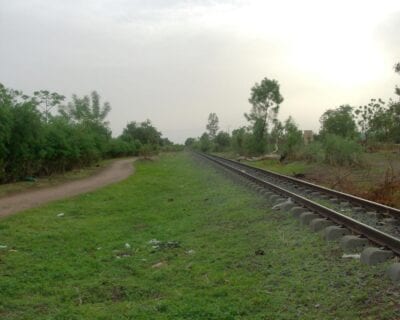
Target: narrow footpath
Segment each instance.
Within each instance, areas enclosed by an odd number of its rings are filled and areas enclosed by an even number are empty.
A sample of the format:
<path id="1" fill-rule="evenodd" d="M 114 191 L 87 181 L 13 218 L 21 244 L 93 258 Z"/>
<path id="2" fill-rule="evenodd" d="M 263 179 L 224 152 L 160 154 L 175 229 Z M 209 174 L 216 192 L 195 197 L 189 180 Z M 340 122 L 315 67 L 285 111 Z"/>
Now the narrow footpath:
<path id="1" fill-rule="evenodd" d="M 133 174 L 134 170 L 133 163 L 136 158 L 128 158 L 130 159 L 115 160 L 112 164 L 101 171 L 90 177 L 70 182 L 53 187 L 30 191 L 25 192 L 0 198 L 0 217 L 2 217 L 17 213 L 17 212 L 31 208 L 36 207 L 45 203 L 74 196 L 80 194 L 92 191 L 104 186 L 121 181 Z"/>

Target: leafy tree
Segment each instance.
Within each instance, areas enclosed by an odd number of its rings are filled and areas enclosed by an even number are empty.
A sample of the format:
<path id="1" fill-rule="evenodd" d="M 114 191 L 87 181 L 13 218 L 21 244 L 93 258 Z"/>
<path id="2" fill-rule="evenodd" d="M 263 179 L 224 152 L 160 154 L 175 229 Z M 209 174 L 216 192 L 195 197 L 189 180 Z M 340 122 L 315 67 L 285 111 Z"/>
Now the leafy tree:
<path id="1" fill-rule="evenodd" d="M 274 150 L 274 152 L 277 152 L 279 149 L 279 145 L 283 143 L 284 133 L 284 127 L 280 120 L 276 119 L 273 119 L 273 126 L 270 134 L 269 137 L 270 144 L 274 144 L 275 145 Z"/>
<path id="2" fill-rule="evenodd" d="M 357 137 L 357 128 L 352 111 L 354 111 L 352 107 L 348 105 L 343 105 L 335 109 L 330 109 L 325 112 L 320 118 L 321 126 L 320 134 L 322 137 L 328 134 L 331 134 L 347 138 L 353 139 Z"/>
<path id="3" fill-rule="evenodd" d="M 227 149 L 230 145 L 231 141 L 231 138 L 228 132 L 220 131 L 216 136 L 214 141 L 215 141 L 216 152 L 217 151 L 223 151 Z"/>
<path id="4" fill-rule="evenodd" d="M 212 147 L 212 143 L 208 134 L 207 133 L 203 133 L 199 140 L 199 147 L 201 151 L 206 152 L 210 151 Z"/>
<path id="5" fill-rule="evenodd" d="M 7 151 L 6 146 L 9 142 L 11 133 L 12 117 L 12 97 L 9 91 L 0 83 L 0 159 L 4 159 L 4 157 Z"/>
<path id="6" fill-rule="evenodd" d="M 99 94 L 95 91 L 93 91 L 90 96 L 85 96 L 80 98 L 76 95 L 72 95 L 72 101 L 65 106 L 61 106 L 59 110 L 61 115 L 62 115 L 76 123 L 86 124 L 90 123 L 99 125 L 104 127 L 108 127 L 108 122 L 104 121 L 111 109 L 111 107 L 108 102 L 103 103 L 103 105 L 100 104 L 100 98 Z"/>
<path id="7" fill-rule="evenodd" d="M 196 141 L 196 139 L 194 138 L 187 138 L 185 141 L 185 146 L 189 147 L 193 146 L 193 145 Z"/>
<path id="8" fill-rule="evenodd" d="M 240 154 L 244 154 L 245 150 L 244 151 L 245 147 L 246 132 L 246 128 L 245 127 L 241 127 L 232 131 L 232 136 L 231 141 L 232 147 L 234 151 Z"/>
<path id="9" fill-rule="evenodd" d="M 43 115 L 47 123 L 51 115 L 51 111 L 54 107 L 59 106 L 61 102 L 65 100 L 65 96 L 59 94 L 55 92 L 52 92 L 52 93 L 47 90 L 42 90 L 38 91 L 34 91 L 34 99 L 38 105 L 38 106 L 42 108 L 43 112 Z"/>
<path id="10" fill-rule="evenodd" d="M 41 121 L 41 113 L 36 109 L 36 105 L 34 101 L 26 99 L 27 100 L 14 104 L 12 111 L 12 118 L 11 133 L 8 146 L 7 145 L 8 154 L 5 166 L 5 169 L 8 173 L 10 179 L 18 178 L 22 178 L 27 175 L 31 176 L 39 169 L 41 155 L 40 153 L 43 140 L 43 127 Z"/>
<path id="11" fill-rule="evenodd" d="M 283 147 L 284 153 L 285 153 L 290 156 L 294 154 L 296 150 L 298 150 L 303 144 L 303 136 L 302 132 L 298 127 L 291 116 L 285 122 L 283 128 L 283 137 L 284 143 Z"/>
<path id="12" fill-rule="evenodd" d="M 400 62 L 398 63 L 396 63 L 394 67 L 395 72 L 399 74 L 400 74 Z M 397 94 L 400 98 L 400 89 L 397 85 L 395 89 L 396 96 Z"/>
<path id="13" fill-rule="evenodd" d="M 386 112 L 385 102 L 380 99 L 371 99 L 368 105 L 361 106 L 357 108 L 354 112 L 357 117 L 357 122 L 359 126 L 364 137 L 364 142 L 368 143 L 371 134 L 376 133 L 380 130 L 380 121 L 381 115 Z"/>
<path id="14" fill-rule="evenodd" d="M 211 140 L 214 140 L 219 129 L 219 120 L 217 115 L 215 114 L 217 113 L 210 113 L 208 117 L 208 124 L 207 122 L 206 128 L 208 132 L 208 134 Z"/>
<path id="15" fill-rule="evenodd" d="M 134 142 L 135 141 L 139 142 L 142 145 L 157 145 L 157 146 L 161 144 L 161 134 L 152 124 L 150 120 L 147 120 L 141 123 L 133 122 L 128 123 L 122 134 L 122 138 L 126 141 Z"/>
<path id="16" fill-rule="evenodd" d="M 251 94 L 249 101 L 252 106 L 250 113 L 245 113 L 246 119 L 251 123 L 255 140 L 254 143 L 255 152 L 261 153 L 265 151 L 265 141 L 268 130 L 268 124 L 275 119 L 279 111 L 280 104 L 283 102 L 283 98 L 280 92 L 280 88 L 279 83 L 275 80 L 271 80 L 265 77 L 260 83 L 256 83 L 251 89 Z"/>

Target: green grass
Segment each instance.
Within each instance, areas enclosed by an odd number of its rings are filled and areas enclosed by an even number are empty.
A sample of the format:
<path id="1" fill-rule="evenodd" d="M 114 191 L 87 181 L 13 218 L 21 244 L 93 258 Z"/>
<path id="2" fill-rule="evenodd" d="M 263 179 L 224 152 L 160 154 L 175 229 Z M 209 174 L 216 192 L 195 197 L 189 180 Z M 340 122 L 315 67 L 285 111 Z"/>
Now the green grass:
<path id="1" fill-rule="evenodd" d="M 21 181 L 13 183 L 0 184 L 0 197 L 8 195 L 36 189 L 51 187 L 67 182 L 76 180 L 88 177 L 97 173 L 104 168 L 110 164 L 114 160 L 110 159 L 105 160 L 101 160 L 98 164 L 80 169 L 76 169 L 63 173 L 55 174 L 48 176 L 39 177 L 36 181 Z"/>
<path id="2" fill-rule="evenodd" d="M 0 319 L 7 319 L 395 319 L 399 317 L 398 288 L 392 286 L 383 274 L 386 266 L 369 267 L 342 258 L 337 246 L 324 243 L 318 236 L 300 227 L 296 221 L 285 212 L 271 212 L 264 199 L 240 185 L 236 185 L 210 167 L 198 165 L 185 153 L 164 155 L 158 161 L 138 162 L 135 175 L 121 183 L 65 201 L 61 201 L 0 220 L 0 245 L 7 245 L 7 249 L 0 249 Z M 153 239 L 164 241 L 177 241 L 181 247 L 153 249 L 149 241 Z M 257 249 L 263 250 L 266 255 L 255 255 Z M 65 217 L 56 217 L 62 211 Z"/>

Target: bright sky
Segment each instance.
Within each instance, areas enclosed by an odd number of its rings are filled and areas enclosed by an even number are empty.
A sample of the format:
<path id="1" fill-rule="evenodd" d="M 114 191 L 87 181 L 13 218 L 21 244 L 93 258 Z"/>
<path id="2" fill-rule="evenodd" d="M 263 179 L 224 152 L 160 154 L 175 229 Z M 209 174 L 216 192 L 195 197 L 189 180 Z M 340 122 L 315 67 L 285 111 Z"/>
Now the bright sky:
<path id="1" fill-rule="evenodd" d="M 282 104 L 279 118 L 283 120 L 291 114 L 301 129 L 319 130 L 319 116 L 326 110 L 346 103 L 355 106 L 368 103 L 370 98 L 391 98 L 400 78 L 393 71 L 394 64 L 400 61 L 400 0 L 369 1 L 347 0 L 324 1 L 192 0 L 0 0 L 0 82 L 9 87 L 31 93 L 35 90 L 46 89 L 69 96 L 73 93 L 82 95 L 96 89 L 103 98 L 111 103 L 112 110 L 108 118 L 114 135 L 118 135 L 129 121 L 142 121 L 149 118 L 165 136 L 176 142 L 182 142 L 189 136 L 198 136 L 204 131 L 209 112 L 217 112 L 223 130 L 230 130 L 246 124 L 243 114 L 251 109 L 248 99 L 251 87 L 265 77 L 278 80 L 285 100 Z"/>

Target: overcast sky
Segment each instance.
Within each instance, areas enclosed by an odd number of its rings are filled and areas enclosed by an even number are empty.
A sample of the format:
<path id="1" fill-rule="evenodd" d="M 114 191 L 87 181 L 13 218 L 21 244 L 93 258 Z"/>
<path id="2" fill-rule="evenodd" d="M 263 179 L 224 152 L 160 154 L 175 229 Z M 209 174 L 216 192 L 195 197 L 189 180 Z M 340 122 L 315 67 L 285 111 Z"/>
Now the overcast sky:
<path id="1" fill-rule="evenodd" d="M 230 130 L 246 124 L 243 114 L 251 109 L 248 100 L 251 86 L 265 77 L 278 80 L 284 100 L 279 117 L 282 121 L 291 114 L 301 129 L 319 129 L 319 116 L 327 109 L 348 103 L 355 106 L 368 103 L 369 99 L 381 97 L 385 100 L 393 96 L 395 84 L 400 84 L 400 77 L 393 72 L 393 65 L 400 60 L 400 0 L 370 1 L 342 0 L 326 1 L 275 1 L 148 0 L 0 0 L 0 82 L 7 86 L 30 94 L 35 90 L 46 89 L 70 96 L 75 93 L 81 96 L 97 89 L 103 99 L 111 103 L 112 109 L 108 118 L 114 135 L 119 135 L 127 122 L 150 119 L 165 136 L 176 142 L 183 142 L 188 136 L 198 136 L 204 131 L 209 112 L 217 112 L 222 130 Z"/>

